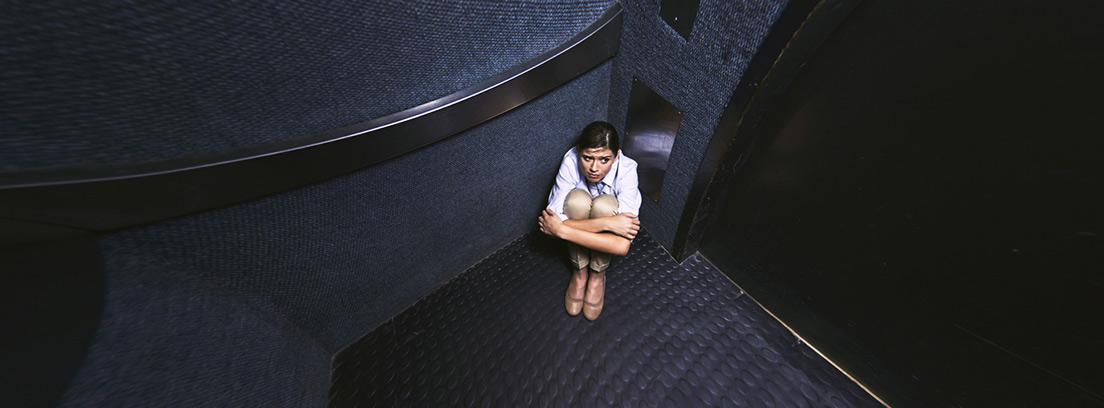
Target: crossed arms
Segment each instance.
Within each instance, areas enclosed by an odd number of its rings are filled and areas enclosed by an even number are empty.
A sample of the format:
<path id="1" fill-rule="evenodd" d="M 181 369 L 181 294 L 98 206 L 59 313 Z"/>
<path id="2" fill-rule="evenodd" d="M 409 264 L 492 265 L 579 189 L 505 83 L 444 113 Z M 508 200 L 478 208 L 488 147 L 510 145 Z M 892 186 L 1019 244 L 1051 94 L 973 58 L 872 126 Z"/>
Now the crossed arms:
<path id="1" fill-rule="evenodd" d="M 557 214 L 547 207 L 539 218 L 539 224 L 541 232 L 591 249 L 616 255 L 627 255 L 631 241 L 639 231 L 640 222 L 634 214 L 624 213 L 606 217 L 578 220 L 571 219 L 561 220 Z"/>

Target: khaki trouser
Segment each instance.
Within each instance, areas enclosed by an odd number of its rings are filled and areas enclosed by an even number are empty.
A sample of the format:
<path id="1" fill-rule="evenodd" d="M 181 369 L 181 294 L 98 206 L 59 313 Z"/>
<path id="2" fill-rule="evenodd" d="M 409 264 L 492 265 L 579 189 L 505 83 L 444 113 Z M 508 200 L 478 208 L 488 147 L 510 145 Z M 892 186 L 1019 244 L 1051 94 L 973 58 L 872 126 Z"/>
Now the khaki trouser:
<path id="1" fill-rule="evenodd" d="M 571 219 L 586 219 L 611 216 L 617 214 L 619 203 L 613 195 L 603 194 L 592 199 L 589 193 L 582 189 L 574 189 L 568 193 L 564 203 L 564 213 Z M 604 272 L 609 266 L 611 254 L 589 249 L 568 241 L 569 256 L 576 270 L 587 267 L 596 272 Z"/>

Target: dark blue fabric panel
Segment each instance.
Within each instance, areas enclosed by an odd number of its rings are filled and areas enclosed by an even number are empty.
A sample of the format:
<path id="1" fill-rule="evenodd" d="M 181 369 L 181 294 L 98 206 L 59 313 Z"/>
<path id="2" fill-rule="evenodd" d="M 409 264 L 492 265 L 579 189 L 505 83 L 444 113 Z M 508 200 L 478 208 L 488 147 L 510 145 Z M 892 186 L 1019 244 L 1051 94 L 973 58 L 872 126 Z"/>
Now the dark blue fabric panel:
<path id="1" fill-rule="evenodd" d="M 611 82 L 609 118 L 619 128 L 623 130 L 633 76 L 638 77 L 685 113 L 671 152 L 660 200 L 656 202 L 645 198 L 641 211 L 642 222 L 660 243 L 671 249 L 674 238 L 695 175 L 724 107 L 759 45 L 786 4 L 787 0 L 702 0 L 690 38 L 685 40 L 659 17 L 659 1 L 628 0 L 624 2 L 625 17 L 619 54 L 615 59 Z"/>
<path id="2" fill-rule="evenodd" d="M 597 19 L 613 2 L 609 0 L 568 1 L 422 0 L 347 1 L 325 2 L 256 0 L 183 2 L 116 0 L 104 1 L 50 0 L 6 3 L 0 21 L 0 174 L 81 165 L 121 165 L 162 161 L 300 137 L 375 118 L 421 104 L 481 81 L 557 46 Z"/>
<path id="3" fill-rule="evenodd" d="M 108 286 L 106 303 L 96 335 L 80 369 L 63 397 L 61 406 L 99 407 L 114 406 L 168 406 L 187 407 L 210 406 L 320 406 L 325 404 L 330 355 L 320 344 L 278 313 L 273 306 L 244 297 L 219 282 L 196 279 L 192 272 L 167 262 L 157 251 L 137 252 L 108 239 L 104 248 Z"/>
<path id="4" fill-rule="evenodd" d="M 245 203 L 110 235 L 102 239 L 109 275 L 109 300 L 137 310 L 123 322 L 107 320 L 102 338 L 121 348 L 142 346 L 150 335 L 131 325 L 152 325 L 151 333 L 167 333 L 176 330 L 142 309 L 152 304 L 186 313 L 193 299 L 204 300 L 215 290 L 237 303 L 221 303 L 208 312 L 213 320 L 203 321 L 202 315 L 194 315 L 196 329 L 215 337 L 224 330 L 220 315 L 232 315 L 246 309 L 269 310 L 334 353 L 503 245 L 534 228 L 562 156 L 585 124 L 605 117 L 611 63 L 607 62 L 564 86 L 498 118 L 421 150 L 324 182 Z M 145 293 L 121 301 L 116 288 L 137 276 L 159 273 L 189 284 L 176 286 L 153 286 Z M 205 348 L 218 343 L 177 343 L 178 348 Z"/>

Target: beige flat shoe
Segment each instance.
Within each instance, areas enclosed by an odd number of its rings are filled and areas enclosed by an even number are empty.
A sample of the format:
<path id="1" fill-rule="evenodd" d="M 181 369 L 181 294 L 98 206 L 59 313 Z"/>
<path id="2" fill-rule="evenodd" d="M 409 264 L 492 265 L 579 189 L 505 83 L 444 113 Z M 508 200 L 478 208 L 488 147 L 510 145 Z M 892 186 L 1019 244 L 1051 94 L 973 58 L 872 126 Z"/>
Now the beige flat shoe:
<path id="1" fill-rule="evenodd" d="M 605 287 L 603 284 L 603 295 L 601 300 L 596 304 L 585 302 L 585 297 L 584 300 L 583 313 L 585 318 L 590 321 L 596 320 L 599 316 L 603 308 L 604 304 L 605 295 L 604 293 Z M 600 272 L 591 272 L 602 276 L 602 278 L 605 279 L 604 275 L 605 271 Z"/>
<path id="2" fill-rule="evenodd" d="M 583 312 L 584 316 L 587 320 L 592 321 L 596 320 L 599 316 L 602 310 L 604 303 L 604 295 L 602 301 L 595 305 L 584 301 Z"/>
<path id="3" fill-rule="evenodd" d="M 584 303 L 584 299 L 574 299 L 570 297 L 569 293 L 565 293 L 565 306 L 567 313 L 571 316 L 577 316 L 583 308 Z"/>

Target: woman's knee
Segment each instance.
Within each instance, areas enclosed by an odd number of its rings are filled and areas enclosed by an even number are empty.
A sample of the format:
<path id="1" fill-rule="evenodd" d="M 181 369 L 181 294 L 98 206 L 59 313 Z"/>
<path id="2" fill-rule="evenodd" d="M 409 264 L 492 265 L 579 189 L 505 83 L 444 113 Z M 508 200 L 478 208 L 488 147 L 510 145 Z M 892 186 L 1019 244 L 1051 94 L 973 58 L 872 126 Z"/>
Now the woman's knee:
<path id="1" fill-rule="evenodd" d="M 619 204 L 617 200 L 614 196 L 607 194 L 603 194 L 593 199 L 590 211 L 590 216 L 591 218 L 612 216 L 618 213 Z"/>
<path id="2" fill-rule="evenodd" d="M 571 219 L 588 219 L 592 210 L 592 199 L 587 191 L 580 189 L 574 189 L 567 194 L 564 203 L 564 213 Z"/>

